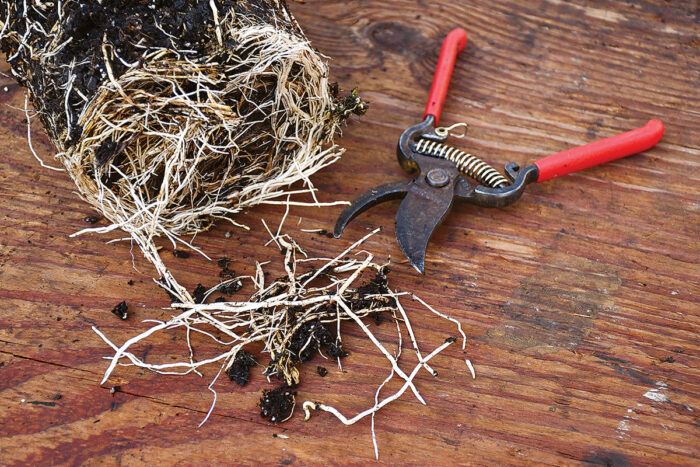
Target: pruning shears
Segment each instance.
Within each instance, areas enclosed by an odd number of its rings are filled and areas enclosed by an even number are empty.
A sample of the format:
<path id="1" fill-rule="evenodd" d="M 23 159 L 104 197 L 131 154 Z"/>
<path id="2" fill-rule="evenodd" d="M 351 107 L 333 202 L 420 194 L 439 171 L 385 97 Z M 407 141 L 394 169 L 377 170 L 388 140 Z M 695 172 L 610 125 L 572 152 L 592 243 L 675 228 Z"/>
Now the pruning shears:
<path id="1" fill-rule="evenodd" d="M 462 29 L 454 29 L 443 42 L 423 121 L 405 130 L 399 139 L 397 150 L 398 161 L 403 169 L 416 178 L 381 185 L 367 191 L 355 199 L 341 214 L 335 226 L 334 235 L 337 239 L 351 220 L 374 205 L 389 200 L 403 198 L 395 219 L 395 231 L 400 248 L 413 266 L 423 275 L 426 249 L 433 232 L 449 213 L 455 199 L 486 207 L 504 207 L 518 200 L 528 184 L 548 180 L 648 150 L 660 140 L 664 132 L 664 125 L 659 120 L 651 120 L 643 127 L 545 157 L 523 168 L 512 162 L 505 166 L 506 177 L 474 155 L 444 144 L 455 128 L 467 124 L 460 124 L 447 128 L 437 127 L 445 100 L 458 53 L 466 47 L 467 33 Z M 471 185 L 463 175 L 473 178 L 479 184 Z"/>

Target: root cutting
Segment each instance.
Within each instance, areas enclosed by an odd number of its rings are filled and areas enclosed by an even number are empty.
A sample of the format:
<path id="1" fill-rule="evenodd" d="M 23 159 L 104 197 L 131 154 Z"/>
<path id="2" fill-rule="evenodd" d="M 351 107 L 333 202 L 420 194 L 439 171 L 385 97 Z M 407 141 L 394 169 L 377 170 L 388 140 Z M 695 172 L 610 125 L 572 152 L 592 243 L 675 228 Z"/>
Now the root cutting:
<path id="1" fill-rule="evenodd" d="M 308 258 L 306 253 L 289 235 L 275 235 L 272 240 L 282 249 L 285 275 L 266 285 L 262 265 L 258 264 L 255 276 L 234 277 L 207 291 L 205 297 L 233 282 L 246 281 L 252 284 L 255 290 L 248 300 L 207 303 L 173 303 L 172 308 L 182 311 L 167 321 L 157 322 L 150 328 L 118 346 L 94 326 L 93 330 L 115 351 L 101 383 L 105 383 L 119 365 L 139 367 L 163 374 L 186 374 L 198 371 L 204 365 L 219 364 L 219 370 L 209 386 L 215 399 L 203 423 L 211 414 L 216 402 L 216 391 L 212 388 L 222 373 L 232 378 L 241 376 L 247 381 L 249 367 L 255 365 L 255 361 L 246 349 L 255 343 L 262 344 L 262 353 L 270 357 L 262 372 L 267 378 L 281 380 L 282 387 L 262 393 L 260 414 L 277 424 L 291 417 L 296 403 L 294 388 L 300 383 L 300 366 L 317 354 L 338 362 L 347 355 L 341 337 L 341 322 L 348 321 L 355 323 L 388 361 L 390 374 L 378 389 L 373 406 L 351 418 L 347 418 L 337 409 L 319 402 L 305 401 L 303 407 L 308 421 L 312 410 L 322 410 L 333 414 L 344 424 L 353 424 L 367 416 L 372 415 L 372 431 L 374 440 L 374 414 L 386 405 L 402 396 L 409 389 L 422 404 L 426 403 L 413 380 L 422 367 L 435 376 L 438 375 L 427 363 L 458 339 L 451 337 L 425 356 L 420 349 L 401 299 L 415 299 L 417 303 L 426 304 L 413 294 L 393 292 L 388 285 L 387 275 L 391 272 L 388 265 L 375 262 L 374 256 L 359 248 L 378 228 L 333 258 Z M 192 358 L 196 353 L 188 337 L 189 359 L 177 362 L 159 363 L 142 361 L 131 349 L 156 333 L 166 331 L 180 330 L 188 336 L 196 332 L 223 350 L 217 356 L 199 360 Z M 398 346 L 391 352 L 375 335 L 362 319 L 382 315 L 390 316 L 396 325 Z M 403 332 L 407 333 L 418 359 L 416 366 L 407 374 L 399 365 Z M 379 400 L 380 391 L 395 375 L 405 380 L 403 386 L 391 396 Z M 467 338 L 459 328 L 463 349 Z"/>

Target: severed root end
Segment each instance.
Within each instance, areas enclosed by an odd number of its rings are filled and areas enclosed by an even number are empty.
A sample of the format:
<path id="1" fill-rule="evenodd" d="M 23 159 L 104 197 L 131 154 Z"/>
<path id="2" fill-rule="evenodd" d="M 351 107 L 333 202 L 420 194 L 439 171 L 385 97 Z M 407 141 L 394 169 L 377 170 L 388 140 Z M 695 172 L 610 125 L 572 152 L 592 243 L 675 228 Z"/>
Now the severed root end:
<path id="1" fill-rule="evenodd" d="M 311 410 L 318 410 L 321 404 L 317 402 L 305 401 L 302 406 L 303 409 L 305 413 L 304 421 L 308 421 L 311 417 Z"/>

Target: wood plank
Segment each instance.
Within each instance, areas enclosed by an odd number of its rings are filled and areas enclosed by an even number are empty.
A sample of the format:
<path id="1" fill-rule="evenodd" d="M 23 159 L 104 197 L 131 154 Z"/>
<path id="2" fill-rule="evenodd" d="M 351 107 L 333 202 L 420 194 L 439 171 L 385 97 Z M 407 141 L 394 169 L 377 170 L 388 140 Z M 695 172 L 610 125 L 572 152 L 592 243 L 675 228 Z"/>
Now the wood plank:
<path id="1" fill-rule="evenodd" d="M 400 131 L 420 120 L 442 38 L 455 25 L 469 31 L 469 45 L 459 58 L 442 122 L 469 122 L 469 136 L 458 143 L 499 167 L 511 160 L 523 164 L 545 155 L 643 125 L 650 117 L 662 120 L 668 129 L 661 143 L 649 152 L 531 187 L 516 205 L 495 211 L 459 204 L 435 235 L 428 252 L 426 277 L 419 277 L 403 258 L 394 238 L 393 219 L 397 202 L 375 207 L 352 223 L 341 241 L 297 231 L 301 228 L 331 228 L 339 209 L 292 208 L 287 230 L 316 255 L 335 254 L 378 224 L 386 228 L 366 248 L 394 262 L 390 281 L 398 290 L 410 290 L 461 322 L 469 338 L 466 354 L 454 346 L 433 361 L 440 378 L 421 373 L 416 381 L 428 403 L 425 407 L 407 395 L 377 415 L 376 429 L 382 463 L 519 464 L 697 465 L 700 454 L 700 221 L 700 65 L 697 0 L 689 1 L 470 1 L 309 0 L 290 5 L 315 46 L 332 58 L 333 75 L 346 90 L 358 85 L 372 107 L 366 117 L 350 122 L 340 142 L 348 149 L 342 161 L 313 178 L 325 200 L 350 199 L 371 186 L 404 177 L 393 156 Z M 300 411 L 288 422 L 275 427 L 261 419 L 255 406 L 261 389 L 271 386 L 259 372 L 243 389 L 222 380 L 215 385 L 220 397 L 211 420 L 197 429 L 212 400 L 206 387 L 217 369 L 183 377 L 164 376 L 122 367 L 104 388 L 98 386 L 110 351 L 91 329 L 94 324 L 119 343 L 147 327 L 141 320 L 168 318 L 168 300 L 151 281 L 152 269 L 135 251 L 133 259 L 128 244 L 107 245 L 108 236 L 69 237 L 92 211 L 78 198 L 68 176 L 40 169 L 27 146 L 22 89 L 8 77 L 0 77 L 0 299 L 0 464 L 243 463 L 290 464 L 365 463 L 374 459 L 368 419 L 348 428 L 328 414 L 316 414 L 306 424 Z M 385 361 L 354 325 L 344 327 L 351 355 L 323 379 L 314 373 L 320 357 L 305 368 L 298 400 L 322 400 L 352 414 L 369 406 L 386 372 Z M 237 272 L 253 272 L 254 260 L 280 260 L 275 249 L 261 247 L 268 238 L 258 219 L 277 225 L 283 210 L 268 206 L 251 210 L 239 219 L 254 228 L 250 233 L 221 225 L 196 240 L 212 256 L 233 256 Z M 409 309 L 420 343 L 431 349 L 455 332 L 454 327 L 411 304 Z M 194 256 L 168 263 L 185 286 L 215 281 L 216 265 Z M 138 349 L 150 359 L 167 360 L 184 352 L 182 336 L 162 333 Z M 37 154 L 49 161 L 53 148 L 37 126 L 31 132 Z M 133 316 L 123 323 L 108 312 L 120 300 L 127 299 Z M 478 377 L 472 381 L 463 358 L 473 361 Z M 376 331 L 390 342 L 389 325 Z"/>

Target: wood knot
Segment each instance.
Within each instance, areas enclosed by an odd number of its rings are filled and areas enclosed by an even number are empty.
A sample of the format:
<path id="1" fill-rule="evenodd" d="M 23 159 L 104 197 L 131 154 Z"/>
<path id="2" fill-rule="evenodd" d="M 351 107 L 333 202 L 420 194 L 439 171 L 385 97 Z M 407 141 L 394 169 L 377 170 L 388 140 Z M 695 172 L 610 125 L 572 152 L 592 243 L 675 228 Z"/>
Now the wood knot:
<path id="1" fill-rule="evenodd" d="M 413 29 L 400 24 L 389 22 L 375 23 L 369 27 L 367 33 L 369 38 L 374 45 L 383 50 L 404 54 L 413 51 L 417 44 L 423 44 L 425 40 L 422 36 L 419 31 Z"/>

